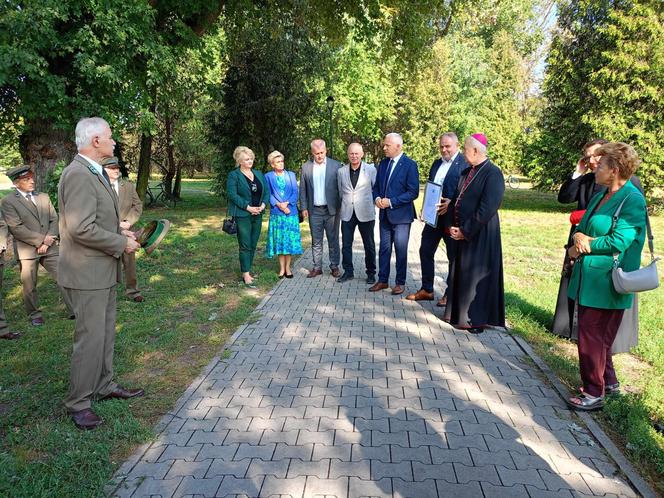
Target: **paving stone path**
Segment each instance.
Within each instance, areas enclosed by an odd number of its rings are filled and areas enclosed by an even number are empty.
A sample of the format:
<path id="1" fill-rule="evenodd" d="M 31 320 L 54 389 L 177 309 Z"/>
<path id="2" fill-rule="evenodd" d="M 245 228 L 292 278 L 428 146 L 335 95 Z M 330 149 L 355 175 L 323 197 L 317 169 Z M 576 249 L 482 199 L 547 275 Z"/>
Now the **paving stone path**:
<path id="1" fill-rule="evenodd" d="M 281 281 L 259 308 L 259 319 L 240 328 L 230 349 L 230 358 L 216 358 L 181 398 L 173 412 L 164 419 L 159 436 L 124 465 L 116 477 L 115 497 L 314 497 L 325 498 L 402 497 L 406 498 L 507 496 L 636 496 L 605 452 L 547 384 L 539 370 L 506 331 L 490 330 L 476 337 L 453 329 L 439 319 L 442 310 L 428 303 L 424 306 L 384 292 L 369 293 L 364 282 L 362 248 L 356 239 L 355 256 L 356 280 L 339 285 L 327 274 L 314 279 L 303 278 L 311 261 L 308 254 L 299 261 L 295 279 Z M 417 290 L 420 276 L 418 251 L 421 224 L 414 223 L 410 242 L 408 291 Z M 436 269 L 447 270 L 440 250 Z"/>

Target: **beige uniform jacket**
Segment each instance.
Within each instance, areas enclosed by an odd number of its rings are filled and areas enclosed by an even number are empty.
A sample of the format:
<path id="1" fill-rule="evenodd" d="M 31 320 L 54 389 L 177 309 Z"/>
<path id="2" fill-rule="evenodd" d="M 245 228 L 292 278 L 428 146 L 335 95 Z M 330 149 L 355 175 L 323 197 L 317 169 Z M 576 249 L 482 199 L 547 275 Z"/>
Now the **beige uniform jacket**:
<path id="1" fill-rule="evenodd" d="M 120 281 L 120 258 L 126 246 L 126 237 L 121 234 L 119 223 L 119 211 L 118 198 L 111 186 L 82 156 L 78 155 L 64 170 L 59 183 L 58 195 L 60 211 L 60 253 L 58 271 L 58 282 L 62 287 L 81 290 L 94 290 L 110 288 Z"/>
<path id="2" fill-rule="evenodd" d="M 135 185 L 131 182 L 127 180 L 121 179 L 119 182 L 119 198 L 120 220 L 128 222 L 130 225 L 134 225 L 139 219 L 142 213 L 143 205 L 137 193 Z"/>
<path id="3" fill-rule="evenodd" d="M 16 257 L 21 260 L 36 259 L 46 256 L 58 255 L 58 248 L 55 244 L 50 247 L 46 254 L 40 255 L 36 251 L 43 243 L 46 235 L 58 236 L 58 216 L 47 194 L 41 193 L 35 195 L 36 205 L 27 199 L 20 192 L 16 191 L 2 199 L 2 214 L 9 230 L 14 238 L 14 245 Z"/>

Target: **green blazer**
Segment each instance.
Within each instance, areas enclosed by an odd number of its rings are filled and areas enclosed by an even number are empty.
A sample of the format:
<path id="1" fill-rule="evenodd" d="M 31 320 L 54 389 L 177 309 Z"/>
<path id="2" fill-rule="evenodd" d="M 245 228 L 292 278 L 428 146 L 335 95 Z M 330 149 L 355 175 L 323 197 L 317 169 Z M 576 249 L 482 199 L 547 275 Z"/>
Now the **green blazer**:
<path id="1" fill-rule="evenodd" d="M 646 206 L 644 196 L 629 180 L 617 193 L 591 216 L 592 211 L 604 196 L 604 192 L 597 193 L 591 200 L 586 212 L 575 232 L 580 232 L 590 237 L 594 237 L 590 244 L 591 252 L 578 259 L 574 265 L 568 288 L 568 296 L 584 306 L 605 309 L 626 309 L 631 307 L 633 299 L 631 294 L 625 295 L 617 293 L 614 289 L 611 277 L 614 253 L 619 253 L 619 266 L 626 271 L 633 271 L 639 268 L 646 234 Z M 626 196 L 630 195 L 621 210 L 615 229 L 611 230 L 613 214 Z"/>
<path id="2" fill-rule="evenodd" d="M 251 202 L 251 192 L 245 177 L 239 167 L 228 173 L 226 193 L 228 200 L 228 212 L 231 216 L 242 217 L 247 217 L 252 215 L 245 209 Z M 262 193 L 261 202 L 267 206 L 270 198 L 270 193 L 268 185 L 263 174 L 259 171 L 254 169 L 253 172 L 256 179 L 262 184 Z"/>

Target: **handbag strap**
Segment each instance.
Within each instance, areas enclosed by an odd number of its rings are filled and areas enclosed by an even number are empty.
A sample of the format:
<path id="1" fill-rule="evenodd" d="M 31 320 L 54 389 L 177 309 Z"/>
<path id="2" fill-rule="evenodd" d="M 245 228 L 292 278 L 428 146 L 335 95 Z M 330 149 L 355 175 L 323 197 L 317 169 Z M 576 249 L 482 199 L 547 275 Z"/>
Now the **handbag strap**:
<path id="1" fill-rule="evenodd" d="M 655 261 L 654 248 L 654 237 L 652 231 L 648 212 L 645 206 L 646 222 L 646 226 L 648 242 L 649 252 L 650 250 L 651 261 Z M 630 193 L 625 197 L 616 210 L 613 216 L 612 223 L 611 231 L 615 230 L 619 216 L 623 206 L 627 200 L 632 194 Z M 613 254 L 614 263 L 614 267 L 617 267 L 618 263 L 618 252 Z"/>

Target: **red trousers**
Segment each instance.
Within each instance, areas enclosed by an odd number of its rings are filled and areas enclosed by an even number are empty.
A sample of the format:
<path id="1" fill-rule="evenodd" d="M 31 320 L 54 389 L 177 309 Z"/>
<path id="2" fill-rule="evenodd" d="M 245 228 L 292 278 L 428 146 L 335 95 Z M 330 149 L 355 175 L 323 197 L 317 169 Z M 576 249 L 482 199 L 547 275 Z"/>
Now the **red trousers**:
<path id="1" fill-rule="evenodd" d="M 624 309 L 601 309 L 578 305 L 578 351 L 581 377 L 584 392 L 594 397 L 603 396 L 605 385 L 618 383 L 611 357 L 611 348 L 617 334 L 624 313 Z"/>

